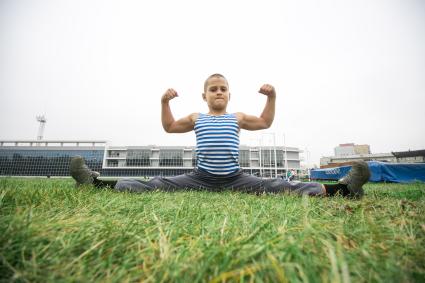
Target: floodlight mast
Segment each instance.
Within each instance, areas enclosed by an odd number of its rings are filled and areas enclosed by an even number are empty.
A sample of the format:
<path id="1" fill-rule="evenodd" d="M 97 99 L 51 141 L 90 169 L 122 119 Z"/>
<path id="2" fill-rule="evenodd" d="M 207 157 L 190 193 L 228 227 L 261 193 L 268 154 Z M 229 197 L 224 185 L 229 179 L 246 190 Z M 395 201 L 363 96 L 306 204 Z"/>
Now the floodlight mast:
<path id="1" fill-rule="evenodd" d="M 39 123 L 39 127 L 37 135 L 37 140 L 42 140 L 43 138 L 45 125 L 47 121 L 44 115 L 38 115 L 40 116 L 36 116 L 36 119 Z"/>

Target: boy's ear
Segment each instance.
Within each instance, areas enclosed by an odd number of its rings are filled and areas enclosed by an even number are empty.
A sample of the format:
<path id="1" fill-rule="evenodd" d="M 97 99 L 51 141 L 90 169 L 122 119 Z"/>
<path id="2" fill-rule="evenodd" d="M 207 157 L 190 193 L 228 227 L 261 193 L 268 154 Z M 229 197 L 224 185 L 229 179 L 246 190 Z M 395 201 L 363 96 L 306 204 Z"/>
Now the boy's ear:
<path id="1" fill-rule="evenodd" d="M 202 97 L 204 101 L 206 101 L 206 97 L 205 93 L 202 93 Z"/>
<path id="2" fill-rule="evenodd" d="M 229 93 L 229 100 L 230 102 L 231 94 L 231 93 Z"/>

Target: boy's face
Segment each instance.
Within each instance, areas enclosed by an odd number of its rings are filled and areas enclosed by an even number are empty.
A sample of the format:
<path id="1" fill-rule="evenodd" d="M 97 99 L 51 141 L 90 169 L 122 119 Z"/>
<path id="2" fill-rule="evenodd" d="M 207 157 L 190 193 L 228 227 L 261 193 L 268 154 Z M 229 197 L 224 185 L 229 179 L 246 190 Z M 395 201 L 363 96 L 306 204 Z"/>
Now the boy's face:
<path id="1" fill-rule="evenodd" d="M 221 111 L 226 110 L 228 102 L 230 98 L 229 88 L 228 85 L 227 80 L 221 77 L 211 77 L 208 81 L 205 91 L 203 94 L 203 98 L 207 103 L 210 110 Z"/>

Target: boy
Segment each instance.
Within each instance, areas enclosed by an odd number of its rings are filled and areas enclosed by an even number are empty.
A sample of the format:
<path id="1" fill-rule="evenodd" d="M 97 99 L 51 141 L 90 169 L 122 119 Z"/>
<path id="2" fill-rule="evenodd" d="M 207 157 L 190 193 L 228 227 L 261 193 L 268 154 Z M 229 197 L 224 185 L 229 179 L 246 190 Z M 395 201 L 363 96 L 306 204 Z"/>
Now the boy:
<path id="1" fill-rule="evenodd" d="M 227 113 L 227 105 L 230 99 L 229 85 L 225 77 L 220 74 L 213 74 L 206 79 L 204 86 L 203 100 L 207 103 L 209 112 L 205 114 L 199 113 L 193 113 L 178 120 L 174 119 L 170 108 L 169 101 L 177 97 L 177 92 L 173 89 L 168 89 L 161 98 L 162 124 L 165 131 L 169 133 L 184 133 L 194 130 L 196 134 L 197 167 L 192 173 L 171 177 L 156 177 L 148 181 L 143 181 L 132 179 L 124 179 L 117 181 L 103 181 L 98 179 L 99 174 L 89 169 L 80 156 L 72 158 L 70 166 L 71 175 L 77 181 L 77 185 L 84 184 L 93 184 L 97 187 L 112 187 L 119 191 L 141 192 L 157 189 L 171 191 L 183 189 L 219 191 L 226 189 L 254 193 L 268 193 L 291 192 L 302 194 L 325 196 L 339 194 L 350 197 L 359 198 L 363 196 L 362 185 L 369 180 L 370 174 L 367 164 L 363 162 L 355 163 L 349 173 L 336 184 L 324 185 L 312 182 L 305 183 L 299 182 L 289 182 L 281 178 L 271 179 L 264 179 L 243 173 L 239 165 L 239 135 L 240 129 L 251 130 L 259 130 L 269 128 L 274 120 L 276 92 L 273 86 L 265 83 L 258 92 L 268 97 L 262 114 L 258 117 L 239 112 L 235 113 Z"/>

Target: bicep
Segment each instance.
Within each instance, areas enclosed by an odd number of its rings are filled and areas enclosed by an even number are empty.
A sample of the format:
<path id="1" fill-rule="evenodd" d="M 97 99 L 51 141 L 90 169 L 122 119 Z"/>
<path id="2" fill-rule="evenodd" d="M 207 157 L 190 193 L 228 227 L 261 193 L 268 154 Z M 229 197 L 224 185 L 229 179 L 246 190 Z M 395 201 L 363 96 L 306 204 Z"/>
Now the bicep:
<path id="1" fill-rule="evenodd" d="M 242 113 L 238 113 L 237 115 L 240 128 L 247 130 L 259 130 L 268 128 L 267 124 L 265 120 L 259 117 L 253 115 L 249 115 Z"/>
<path id="2" fill-rule="evenodd" d="M 170 128 L 169 132 L 172 133 L 183 133 L 191 131 L 194 129 L 194 124 L 196 119 L 195 114 L 191 114 L 187 116 L 177 120 L 173 122 L 173 123 Z"/>

